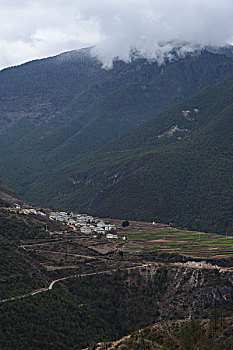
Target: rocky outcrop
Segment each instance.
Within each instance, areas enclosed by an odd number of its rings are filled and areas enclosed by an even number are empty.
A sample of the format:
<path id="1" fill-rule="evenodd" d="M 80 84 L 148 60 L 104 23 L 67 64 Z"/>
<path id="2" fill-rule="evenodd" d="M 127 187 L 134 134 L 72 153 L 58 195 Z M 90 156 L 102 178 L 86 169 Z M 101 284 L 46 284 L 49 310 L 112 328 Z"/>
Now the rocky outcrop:
<path id="1" fill-rule="evenodd" d="M 202 268 L 193 266 L 194 267 L 173 266 L 169 266 L 163 268 L 166 269 L 166 284 L 165 291 L 159 296 L 158 303 L 159 316 L 157 320 L 192 318 L 190 317 L 201 318 L 208 318 L 214 305 L 221 305 L 228 310 L 233 310 L 233 272 L 220 272 L 221 270 L 217 268 L 211 267 Z M 147 278 L 157 273 L 160 267 L 151 266 L 147 268 L 141 269 L 141 273 Z"/>

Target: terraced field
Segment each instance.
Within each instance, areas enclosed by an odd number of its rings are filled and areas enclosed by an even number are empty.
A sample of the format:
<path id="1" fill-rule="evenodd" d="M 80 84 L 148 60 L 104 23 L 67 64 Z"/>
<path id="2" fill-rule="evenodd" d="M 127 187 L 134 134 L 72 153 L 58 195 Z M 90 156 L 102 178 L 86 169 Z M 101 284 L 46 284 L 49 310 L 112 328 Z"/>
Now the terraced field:
<path id="1" fill-rule="evenodd" d="M 159 229 L 152 232 L 130 232 L 124 233 L 128 240 L 127 245 L 125 245 L 125 249 L 130 250 L 147 250 L 161 252 L 169 252 L 192 256 L 208 258 L 206 257 L 215 257 L 233 255 L 233 237 L 214 234 L 170 228 L 165 229 Z"/>

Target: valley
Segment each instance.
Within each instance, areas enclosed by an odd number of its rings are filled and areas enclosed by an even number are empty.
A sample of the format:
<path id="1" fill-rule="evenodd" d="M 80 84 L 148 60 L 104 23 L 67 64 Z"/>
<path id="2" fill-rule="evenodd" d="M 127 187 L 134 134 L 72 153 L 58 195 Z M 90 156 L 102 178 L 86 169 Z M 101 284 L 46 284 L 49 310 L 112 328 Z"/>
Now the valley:
<path id="1" fill-rule="evenodd" d="M 3 182 L 0 182 L 0 350 L 61 350 L 101 349 L 209 350 L 232 350 L 233 322 L 233 185 L 232 134 L 233 48 L 221 49 L 206 48 L 159 64 L 132 53 L 129 61 L 114 60 L 112 68 L 104 69 L 99 59 L 91 54 L 91 48 L 79 50 L 5 69 L 0 72 L 0 176 Z"/>
<path id="2" fill-rule="evenodd" d="M 31 203 L 56 209 L 62 208 L 69 211 L 88 212 L 96 216 L 122 218 L 125 214 L 131 220 L 153 221 L 166 222 L 193 230 L 219 233 L 231 231 L 231 223 L 227 224 L 225 218 L 229 216 L 227 208 L 231 200 L 225 190 L 232 187 L 231 170 L 231 160 L 228 156 L 232 139 L 226 135 L 220 148 L 221 136 L 213 137 L 222 128 L 215 125 L 219 119 L 226 119 L 231 107 L 233 63 L 232 56 L 204 50 L 161 65 L 139 57 L 132 57 L 131 63 L 115 60 L 111 70 L 102 69 L 101 63 L 86 50 L 75 51 L 47 59 L 31 62 L 21 66 L 1 71 L 2 110 L 1 119 L 6 124 L 1 128 L 0 151 L 0 175 L 3 180 Z M 52 109 L 41 109 L 39 114 L 32 108 L 37 108 L 38 101 Z M 10 122 L 4 113 L 16 113 Z M 224 173 L 222 188 L 219 181 L 220 173 Z M 22 88 L 20 83 L 25 75 L 26 81 Z M 192 202 L 201 202 L 200 206 L 193 206 Z M 203 187 L 209 191 L 201 195 Z M 231 123 L 227 131 L 230 136 Z M 39 77 L 35 82 L 34 75 Z"/>

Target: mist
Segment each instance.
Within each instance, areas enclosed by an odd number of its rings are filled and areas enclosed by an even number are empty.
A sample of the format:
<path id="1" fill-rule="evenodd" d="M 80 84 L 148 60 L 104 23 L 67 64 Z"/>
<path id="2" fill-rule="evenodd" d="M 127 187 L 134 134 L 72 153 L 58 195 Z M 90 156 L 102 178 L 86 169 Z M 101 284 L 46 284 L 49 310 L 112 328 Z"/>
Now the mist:
<path id="1" fill-rule="evenodd" d="M 187 52 L 192 52 L 207 46 L 223 46 L 233 41 L 233 2 L 228 0 L 217 1 L 213 0 L 200 1 L 200 0 L 161 0 L 154 1 L 146 0 L 140 1 L 129 0 L 124 2 L 111 1 L 110 4 L 103 0 L 104 6 L 104 11 L 99 11 L 102 20 L 101 25 L 102 35 L 104 35 L 104 39 L 97 43 L 93 51 L 103 62 L 105 66 L 111 66 L 113 58 L 117 57 L 126 61 L 130 61 L 130 52 L 135 49 L 143 56 L 161 63 L 166 59 L 173 59 L 171 51 L 176 47 L 176 54 L 181 57 L 185 56 Z"/>
<path id="2" fill-rule="evenodd" d="M 207 45 L 220 46 L 233 42 L 233 0 L 227 0 L 116 0 L 76 0 L 46 0 L 25 0 L 8 2 L 0 0 L 0 67 L 5 67 L 22 63 L 34 59 L 55 55 L 61 52 L 78 49 L 94 45 L 92 52 L 100 58 L 106 67 L 111 67 L 112 60 L 117 57 L 126 61 L 130 61 L 130 52 L 135 49 L 143 56 L 162 63 L 164 58 L 168 59 L 172 58 L 171 51 L 174 46 L 179 47 L 178 54 L 181 56 Z"/>

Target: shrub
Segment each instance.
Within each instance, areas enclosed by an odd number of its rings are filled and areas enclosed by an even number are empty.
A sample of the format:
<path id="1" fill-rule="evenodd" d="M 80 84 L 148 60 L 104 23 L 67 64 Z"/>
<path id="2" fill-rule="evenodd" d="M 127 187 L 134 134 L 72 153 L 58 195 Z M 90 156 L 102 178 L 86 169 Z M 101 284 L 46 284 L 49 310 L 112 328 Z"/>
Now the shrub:
<path id="1" fill-rule="evenodd" d="M 122 223 L 122 227 L 126 227 L 129 226 L 129 221 L 128 220 L 124 220 Z"/>

